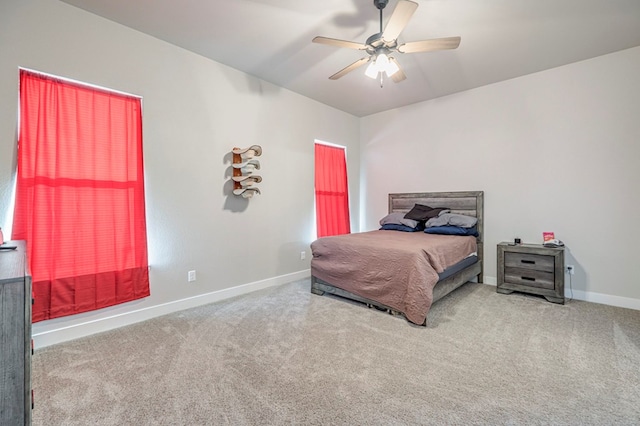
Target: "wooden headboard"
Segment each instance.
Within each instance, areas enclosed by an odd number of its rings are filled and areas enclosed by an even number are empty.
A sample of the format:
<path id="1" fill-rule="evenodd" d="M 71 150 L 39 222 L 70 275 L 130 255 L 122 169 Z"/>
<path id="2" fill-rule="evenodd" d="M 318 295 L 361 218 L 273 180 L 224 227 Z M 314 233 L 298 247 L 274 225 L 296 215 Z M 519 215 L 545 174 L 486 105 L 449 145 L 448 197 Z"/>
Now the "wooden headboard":
<path id="1" fill-rule="evenodd" d="M 458 192 L 437 192 L 415 193 L 395 193 L 389 194 L 389 213 L 396 212 L 408 212 L 416 204 L 426 205 L 434 208 L 441 207 L 451 208 L 452 213 L 464 214 L 478 218 L 477 226 L 477 230 L 479 234 L 477 238 L 478 254 L 479 261 L 483 261 L 483 239 L 484 235 L 483 220 L 483 191 L 460 191 Z"/>

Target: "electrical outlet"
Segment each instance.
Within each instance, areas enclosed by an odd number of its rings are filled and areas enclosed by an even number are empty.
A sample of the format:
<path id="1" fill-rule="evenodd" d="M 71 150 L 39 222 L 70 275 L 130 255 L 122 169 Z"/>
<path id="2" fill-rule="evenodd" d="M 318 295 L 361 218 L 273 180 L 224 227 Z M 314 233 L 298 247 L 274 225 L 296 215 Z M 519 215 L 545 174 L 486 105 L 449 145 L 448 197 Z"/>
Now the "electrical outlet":
<path id="1" fill-rule="evenodd" d="M 566 272 L 570 274 L 570 275 L 574 275 L 575 271 L 574 265 L 567 265 L 566 268 Z"/>
<path id="2" fill-rule="evenodd" d="M 194 270 L 188 272 L 188 282 L 191 282 L 196 281 L 196 271 Z"/>
<path id="3" fill-rule="evenodd" d="M 306 253 L 305 251 L 301 251 L 300 254 L 300 260 L 304 260 L 306 257 Z"/>

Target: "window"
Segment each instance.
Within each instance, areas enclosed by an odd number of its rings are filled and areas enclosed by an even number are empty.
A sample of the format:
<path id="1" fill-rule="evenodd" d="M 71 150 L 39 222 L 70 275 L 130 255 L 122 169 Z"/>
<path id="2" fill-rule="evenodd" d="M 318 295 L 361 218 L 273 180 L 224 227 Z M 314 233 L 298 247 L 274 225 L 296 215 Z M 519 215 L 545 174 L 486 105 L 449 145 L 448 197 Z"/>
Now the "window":
<path id="1" fill-rule="evenodd" d="M 350 224 L 346 159 L 345 148 L 315 142 L 315 188 L 317 232 L 318 237 L 346 234 L 350 233 Z"/>
<path id="2" fill-rule="evenodd" d="M 26 70 L 20 70 L 20 119 L 18 149 L 18 168 L 12 238 L 26 240 L 33 284 L 34 301 L 33 322 L 89 311 L 148 296 L 149 289 L 143 168 L 141 100 L 136 97 L 86 86 Z"/>

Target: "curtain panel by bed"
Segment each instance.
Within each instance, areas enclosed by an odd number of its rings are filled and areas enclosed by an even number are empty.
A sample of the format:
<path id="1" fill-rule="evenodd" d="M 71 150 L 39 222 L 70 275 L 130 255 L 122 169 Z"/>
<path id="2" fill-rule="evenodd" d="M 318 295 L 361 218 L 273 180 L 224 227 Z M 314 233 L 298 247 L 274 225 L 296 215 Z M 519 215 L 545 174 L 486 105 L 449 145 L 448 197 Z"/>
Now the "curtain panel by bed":
<path id="1" fill-rule="evenodd" d="M 18 145 L 18 167 L 15 208 L 12 239 L 26 239 L 32 276 L 34 297 L 33 322 L 94 310 L 144 297 L 150 294 L 149 286 L 143 167 L 141 102 L 138 98 L 72 83 L 21 69 L 20 76 L 20 129 Z"/>
<path id="2" fill-rule="evenodd" d="M 346 234 L 350 233 L 350 223 L 347 174 L 345 148 L 316 143 L 315 148 L 315 188 L 317 232 L 318 237 Z"/>

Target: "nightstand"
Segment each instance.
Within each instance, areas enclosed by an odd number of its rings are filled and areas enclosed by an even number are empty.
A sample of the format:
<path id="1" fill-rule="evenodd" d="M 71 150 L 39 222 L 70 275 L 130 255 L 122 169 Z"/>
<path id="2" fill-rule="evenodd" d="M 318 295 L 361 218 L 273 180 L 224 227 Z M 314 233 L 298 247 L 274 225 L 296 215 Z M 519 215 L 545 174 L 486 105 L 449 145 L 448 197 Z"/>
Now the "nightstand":
<path id="1" fill-rule="evenodd" d="M 564 304 L 564 247 L 554 248 L 549 248 L 536 244 L 525 244 L 513 245 L 509 243 L 504 242 L 497 244 L 497 293 L 508 294 L 516 291 L 544 296 L 549 302 Z"/>

